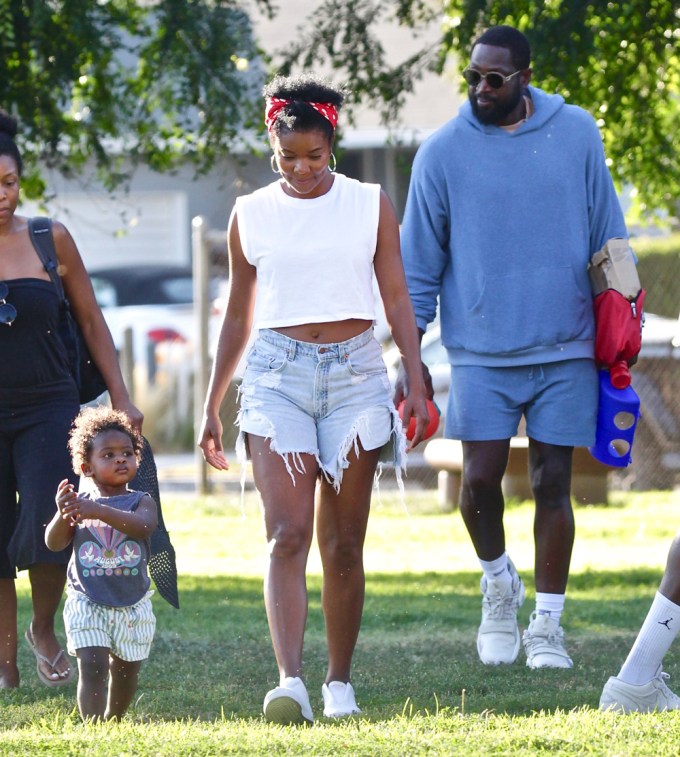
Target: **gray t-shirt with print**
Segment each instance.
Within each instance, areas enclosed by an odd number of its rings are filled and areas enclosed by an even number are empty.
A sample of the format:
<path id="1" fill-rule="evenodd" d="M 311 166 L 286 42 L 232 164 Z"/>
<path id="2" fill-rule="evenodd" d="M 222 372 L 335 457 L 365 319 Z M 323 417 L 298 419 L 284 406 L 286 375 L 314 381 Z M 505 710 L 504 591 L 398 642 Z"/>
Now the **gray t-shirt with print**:
<path id="1" fill-rule="evenodd" d="M 68 566 L 68 589 L 84 594 L 94 602 L 105 605 L 119 607 L 134 605 L 144 597 L 150 586 L 148 563 L 150 552 L 149 539 L 138 540 L 128 536 L 100 520 L 86 519 L 79 523 L 75 529 L 73 541 L 73 553 Z M 126 494 L 109 497 L 97 497 L 87 491 L 79 495 L 123 511 L 134 512 L 146 493 L 130 490 Z"/>

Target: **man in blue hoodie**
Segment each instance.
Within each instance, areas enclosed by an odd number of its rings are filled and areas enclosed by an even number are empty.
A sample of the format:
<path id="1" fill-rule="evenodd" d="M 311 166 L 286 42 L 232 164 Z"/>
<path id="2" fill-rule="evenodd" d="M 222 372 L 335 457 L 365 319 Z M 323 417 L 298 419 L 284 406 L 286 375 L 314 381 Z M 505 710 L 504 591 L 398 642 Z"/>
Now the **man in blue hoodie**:
<path id="1" fill-rule="evenodd" d="M 524 598 L 524 586 L 506 551 L 501 482 L 507 464 L 510 440 L 524 415 L 529 443 L 530 478 L 536 507 L 534 528 L 536 609 L 522 638 L 529 668 L 572 668 L 560 623 L 574 538 L 570 485 L 573 447 L 594 444 L 598 388 L 594 351 L 594 319 L 587 265 L 592 255 L 612 237 L 627 237 L 625 223 L 604 156 L 601 136 L 593 119 L 585 110 L 566 104 L 562 96 L 531 87 L 530 48 L 525 35 L 510 26 L 491 27 L 474 42 L 465 76 L 469 101 L 420 148 L 415 158 L 402 230 L 403 254 L 409 289 L 421 333 L 435 317 L 439 300 L 442 340 L 453 368 L 444 435 L 462 440 L 464 458 L 461 511 L 482 568 L 482 620 L 476 641 L 483 664 L 513 663 L 521 648 L 517 614 Z M 400 379 L 395 400 L 408 390 Z"/>

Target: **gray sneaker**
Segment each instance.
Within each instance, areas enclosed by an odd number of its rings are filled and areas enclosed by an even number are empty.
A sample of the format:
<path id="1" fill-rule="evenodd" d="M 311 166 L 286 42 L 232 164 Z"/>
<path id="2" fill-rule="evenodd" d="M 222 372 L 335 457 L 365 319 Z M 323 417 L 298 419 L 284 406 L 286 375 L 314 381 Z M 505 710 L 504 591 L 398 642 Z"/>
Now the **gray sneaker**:
<path id="1" fill-rule="evenodd" d="M 564 633 L 558 621 L 548 615 L 538 615 L 532 612 L 530 625 L 523 635 L 523 642 L 527 658 L 526 665 L 532 669 L 543 668 L 559 668 L 566 669 L 574 667 L 564 645 Z"/>
<path id="2" fill-rule="evenodd" d="M 520 644 L 520 636 L 517 621 L 517 613 L 525 598 L 525 589 L 513 563 L 509 559 L 508 566 L 512 579 L 510 585 L 482 576 L 480 587 L 483 595 L 482 606 L 482 618 L 477 637 L 477 647 L 480 660 L 487 665 L 510 664 L 517 660 Z"/>
<path id="3" fill-rule="evenodd" d="M 663 672 L 660 665 L 654 678 L 650 681 L 641 685 L 628 684 L 613 676 L 609 678 L 602 691 L 598 709 L 624 713 L 636 712 L 647 713 L 658 711 L 675 710 L 680 709 L 680 699 L 666 684 L 664 679 L 668 679 L 669 675 Z"/>

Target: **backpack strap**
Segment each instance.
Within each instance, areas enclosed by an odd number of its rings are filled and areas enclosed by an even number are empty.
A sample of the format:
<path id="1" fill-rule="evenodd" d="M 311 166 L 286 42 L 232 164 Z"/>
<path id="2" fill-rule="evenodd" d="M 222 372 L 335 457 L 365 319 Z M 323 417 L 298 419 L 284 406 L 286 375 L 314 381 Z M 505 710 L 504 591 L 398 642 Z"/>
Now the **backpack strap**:
<path id="1" fill-rule="evenodd" d="M 45 269 L 48 273 L 52 282 L 56 289 L 59 297 L 62 301 L 66 301 L 62 280 L 58 272 L 58 264 L 52 232 L 52 223 L 51 219 L 44 217 L 28 218 L 29 233 L 31 241 Z"/>

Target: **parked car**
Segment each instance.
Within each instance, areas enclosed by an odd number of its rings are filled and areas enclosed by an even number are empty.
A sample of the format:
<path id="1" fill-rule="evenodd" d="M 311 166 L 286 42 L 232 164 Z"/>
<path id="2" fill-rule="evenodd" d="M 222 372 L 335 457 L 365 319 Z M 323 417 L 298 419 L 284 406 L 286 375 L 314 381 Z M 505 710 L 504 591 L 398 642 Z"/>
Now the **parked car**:
<path id="1" fill-rule="evenodd" d="M 125 332 L 129 327 L 132 331 L 132 354 L 135 367 L 143 367 L 147 380 L 153 382 L 156 370 L 157 347 L 162 344 L 172 342 L 190 345 L 195 341 L 197 329 L 193 301 L 193 272 L 190 266 L 162 265 L 142 265 L 133 267 L 97 269 L 89 272 L 95 295 L 104 315 L 119 353 L 124 350 Z M 210 321 L 211 343 L 216 336 L 221 315 L 218 303 L 222 281 L 212 278 L 210 295 L 211 307 Z"/>

